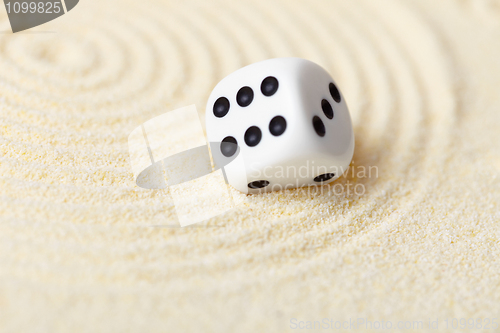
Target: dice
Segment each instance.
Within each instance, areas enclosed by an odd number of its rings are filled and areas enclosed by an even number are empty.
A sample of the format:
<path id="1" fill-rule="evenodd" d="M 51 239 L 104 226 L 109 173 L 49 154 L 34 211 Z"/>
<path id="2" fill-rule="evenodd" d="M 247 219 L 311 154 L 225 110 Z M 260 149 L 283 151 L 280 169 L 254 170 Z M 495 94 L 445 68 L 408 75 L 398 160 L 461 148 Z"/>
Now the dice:
<path id="1" fill-rule="evenodd" d="M 216 165 L 220 167 L 229 167 L 237 155 L 242 163 L 234 164 L 227 182 L 244 193 L 258 193 L 306 186 L 327 184 L 341 176 L 347 169 L 353 156 L 354 146 L 354 137 L 350 115 L 344 98 L 333 79 L 322 67 L 308 60 L 297 58 L 275 58 L 249 65 L 234 72 L 219 82 L 213 90 L 208 100 L 206 110 L 206 130 Z"/>

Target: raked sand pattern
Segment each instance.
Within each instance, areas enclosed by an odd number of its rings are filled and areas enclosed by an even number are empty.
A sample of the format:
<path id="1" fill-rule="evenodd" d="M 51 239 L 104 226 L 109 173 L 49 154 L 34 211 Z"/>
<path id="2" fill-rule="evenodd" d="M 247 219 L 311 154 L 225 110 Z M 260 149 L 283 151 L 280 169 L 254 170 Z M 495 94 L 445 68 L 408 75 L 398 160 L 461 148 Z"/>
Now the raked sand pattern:
<path id="1" fill-rule="evenodd" d="M 0 25 L 0 91 L 0 331 L 6 332 L 290 332 L 292 317 L 298 321 L 365 319 L 375 321 L 423 321 L 426 332 L 428 319 L 438 320 L 442 332 L 447 318 L 497 318 L 500 308 L 500 1 L 490 0 L 376 0 L 136 1 L 82 1 L 73 11 L 54 21 L 23 33 L 11 34 L 6 13 L 2 13 Z M 322 65 L 334 76 L 349 104 L 357 142 L 351 172 L 334 184 L 363 187 L 363 195 L 333 195 L 331 187 L 307 192 L 295 190 L 250 196 L 236 209 L 195 227 L 176 228 L 175 211 L 167 190 L 147 190 L 136 187 L 128 158 L 127 135 L 142 123 L 165 112 L 194 103 L 203 114 L 210 91 L 220 79 L 244 65 L 269 58 L 288 56 L 307 58 Z M 356 173 L 371 166 L 379 170 L 368 177 Z"/>

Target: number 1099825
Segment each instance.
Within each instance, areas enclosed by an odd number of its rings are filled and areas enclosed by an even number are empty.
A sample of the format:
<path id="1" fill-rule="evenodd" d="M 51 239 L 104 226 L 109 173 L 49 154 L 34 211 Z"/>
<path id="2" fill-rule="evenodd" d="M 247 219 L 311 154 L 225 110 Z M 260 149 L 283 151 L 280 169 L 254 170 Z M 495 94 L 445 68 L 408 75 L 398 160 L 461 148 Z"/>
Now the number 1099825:
<path id="1" fill-rule="evenodd" d="M 59 13 L 63 10 L 61 7 L 61 2 L 59 1 L 52 2 L 32 1 L 27 1 L 23 2 L 5 2 L 6 9 L 8 14 L 13 13 L 38 13 L 42 14 L 43 13 L 50 14 L 55 13 L 55 14 Z"/>

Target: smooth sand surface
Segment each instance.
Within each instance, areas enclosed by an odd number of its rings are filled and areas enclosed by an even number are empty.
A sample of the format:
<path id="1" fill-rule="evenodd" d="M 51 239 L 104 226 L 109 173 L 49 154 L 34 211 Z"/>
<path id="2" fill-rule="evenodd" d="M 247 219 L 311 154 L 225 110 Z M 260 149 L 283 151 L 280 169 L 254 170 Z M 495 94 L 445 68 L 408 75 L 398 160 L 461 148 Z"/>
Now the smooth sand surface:
<path id="1" fill-rule="evenodd" d="M 386 321 L 423 321 L 427 332 L 429 319 L 439 321 L 440 331 L 451 330 L 451 318 L 495 319 L 500 309 L 500 206 L 500 2 L 493 0 L 351 0 L 173 1 L 83 0 L 71 12 L 54 21 L 25 32 L 12 35 L 4 11 L 0 21 L 0 119 L 0 331 L 5 332 L 280 332 L 293 330 L 293 323 L 324 319 Z M 237 209 L 193 227 L 175 228 L 175 211 L 167 190 L 152 191 L 136 187 L 128 158 L 127 136 L 142 123 L 165 112 L 193 103 L 204 113 L 206 100 L 217 81 L 240 67 L 266 58 L 298 56 L 319 63 L 335 77 L 349 105 L 357 141 L 351 173 L 334 183 L 351 192 L 337 195 L 333 188 L 317 191 L 292 190 L 248 197 Z M 372 166 L 372 176 L 356 173 Z M 365 193 L 352 194 L 355 185 Z"/>

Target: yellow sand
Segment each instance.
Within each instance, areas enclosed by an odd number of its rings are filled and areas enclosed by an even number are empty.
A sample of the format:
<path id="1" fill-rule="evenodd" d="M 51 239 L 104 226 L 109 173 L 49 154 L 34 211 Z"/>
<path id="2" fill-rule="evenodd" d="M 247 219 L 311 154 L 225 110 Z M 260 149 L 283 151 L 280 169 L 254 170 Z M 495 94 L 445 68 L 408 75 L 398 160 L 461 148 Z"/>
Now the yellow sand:
<path id="1" fill-rule="evenodd" d="M 325 0 L 191 1 L 83 0 L 71 12 L 54 21 L 24 33 L 0 33 L 0 326 L 1 332 L 277 332 L 293 330 L 292 324 L 323 319 L 387 321 L 423 321 L 427 332 L 429 319 L 439 321 L 440 331 L 451 330 L 451 318 L 495 319 L 500 308 L 500 208 L 500 2 L 496 0 Z M 136 127 L 161 113 L 194 103 L 202 113 L 209 93 L 220 79 L 242 66 L 271 57 L 301 56 L 323 65 L 339 83 L 350 108 L 357 140 L 352 170 L 374 167 L 379 171 L 368 177 L 351 173 L 335 183 L 342 186 L 361 184 L 366 191 L 362 196 L 292 190 L 250 197 L 237 209 L 197 226 L 176 229 L 175 212 L 167 190 L 154 191 L 136 188 L 128 159 L 127 135 Z M 0 31 L 10 31 L 4 11 L 0 21 Z"/>

